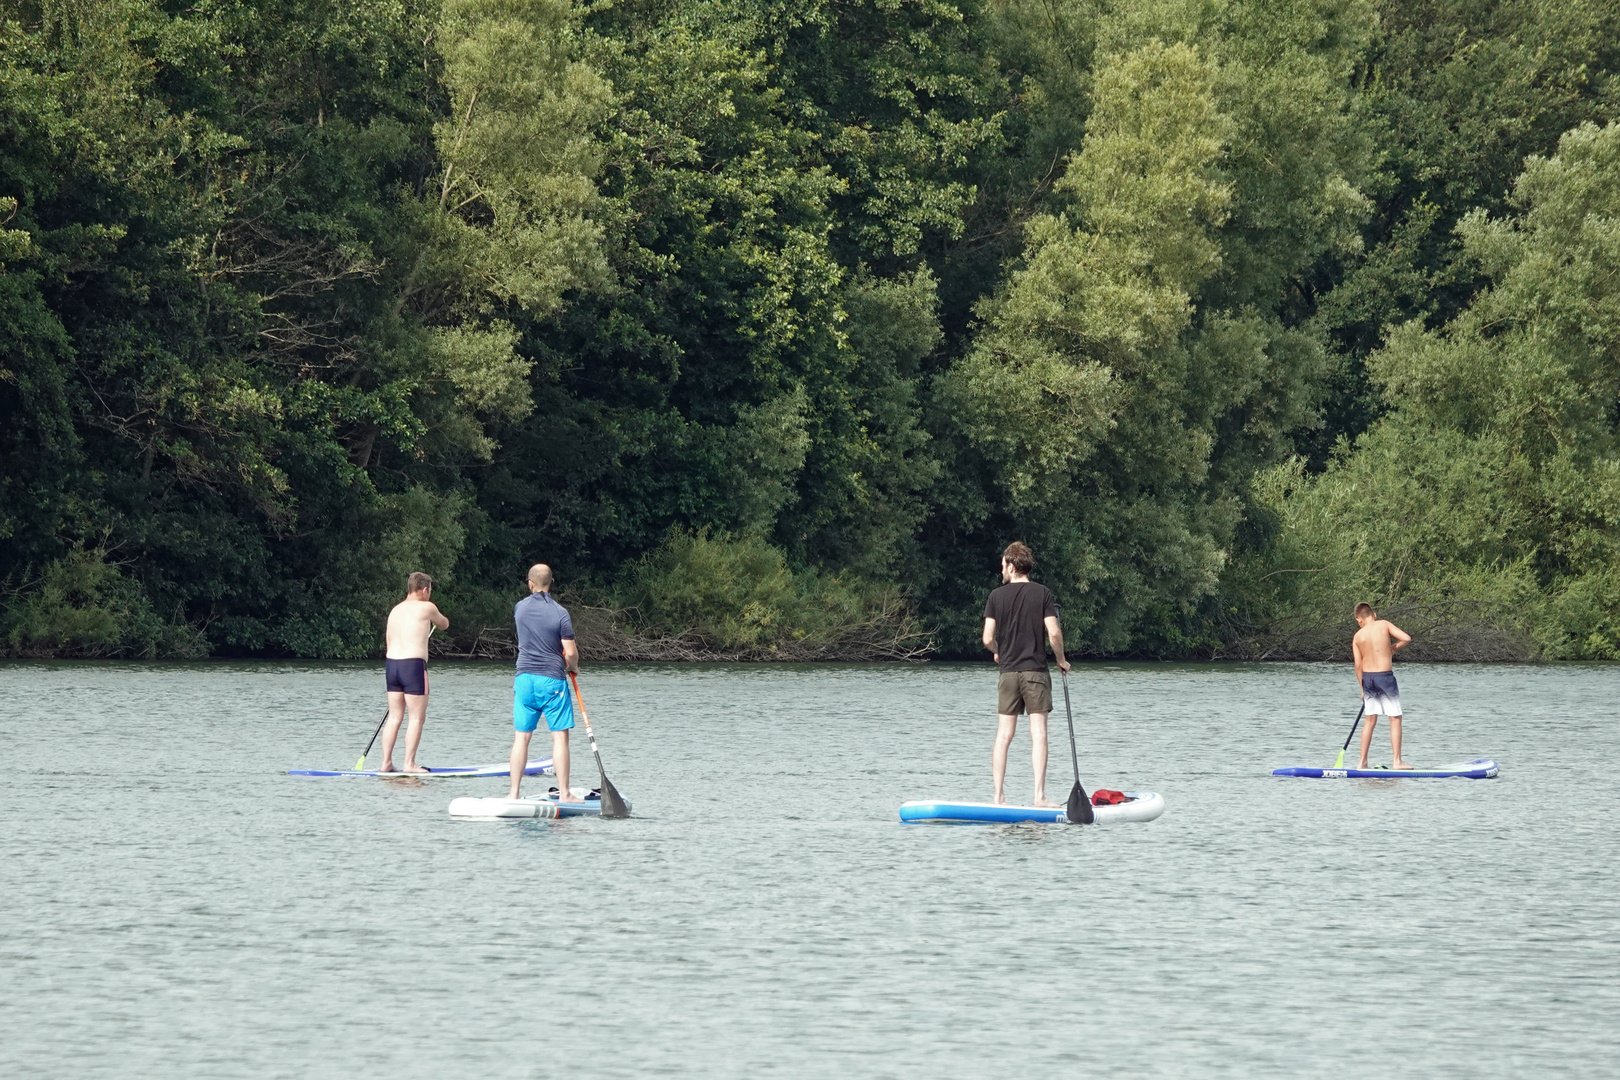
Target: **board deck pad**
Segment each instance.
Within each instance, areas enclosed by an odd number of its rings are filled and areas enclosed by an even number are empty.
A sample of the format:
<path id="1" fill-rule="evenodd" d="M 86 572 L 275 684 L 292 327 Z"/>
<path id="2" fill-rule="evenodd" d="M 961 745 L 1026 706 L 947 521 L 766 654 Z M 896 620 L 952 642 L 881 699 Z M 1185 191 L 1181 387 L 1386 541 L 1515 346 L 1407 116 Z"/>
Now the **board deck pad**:
<path id="1" fill-rule="evenodd" d="M 430 773 L 424 774 L 393 772 L 383 772 L 376 770 L 346 770 L 338 771 L 316 770 L 288 770 L 288 775 L 310 777 L 362 777 L 391 778 L 412 777 L 422 779 L 453 778 L 487 778 L 510 775 L 510 766 L 505 761 L 481 766 L 433 767 Z M 552 774 L 552 758 L 547 758 L 529 760 L 524 774 L 531 776 Z"/>
<path id="2" fill-rule="evenodd" d="M 1286 767 L 1274 769 L 1270 775 L 1286 777 L 1342 779 L 1430 779 L 1454 778 L 1487 779 L 1499 776 L 1499 765 L 1494 759 L 1479 758 L 1474 760 L 1424 769 L 1398 770 L 1387 767 L 1363 769 L 1320 767 Z"/>
<path id="3" fill-rule="evenodd" d="M 906 802 L 900 808 L 900 821 L 910 824 L 1056 823 L 1069 823 L 1064 807 L 1042 808 L 996 804 L 921 800 Z M 1093 806 L 1094 824 L 1152 821 L 1165 812 L 1165 801 L 1161 795 L 1151 792 L 1125 792 L 1131 801 L 1118 804 Z"/>

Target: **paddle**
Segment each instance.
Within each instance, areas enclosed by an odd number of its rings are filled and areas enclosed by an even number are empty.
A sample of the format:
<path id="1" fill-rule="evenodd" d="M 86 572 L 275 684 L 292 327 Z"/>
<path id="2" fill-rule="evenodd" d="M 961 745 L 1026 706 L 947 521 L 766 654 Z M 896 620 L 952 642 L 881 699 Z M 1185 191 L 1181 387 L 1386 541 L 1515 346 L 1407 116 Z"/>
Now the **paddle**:
<path id="1" fill-rule="evenodd" d="M 365 762 L 373 745 L 379 733 L 389 714 L 389 709 L 385 711 L 367 746 L 366 750 L 357 761 L 353 771 L 359 771 L 363 770 Z"/>
<path id="2" fill-rule="evenodd" d="M 569 676 L 572 682 L 575 696 L 599 771 L 600 783 L 600 817 L 620 819 L 629 817 L 629 812 L 620 795 L 605 775 L 605 771 L 578 684 L 577 673 L 570 671 Z M 559 802 L 569 793 L 559 792 Z"/>
<path id="3" fill-rule="evenodd" d="M 1343 765 L 1344 757 L 1350 743 L 1354 736 L 1365 711 L 1365 701 L 1363 700 L 1354 723 L 1336 760 L 1333 769 L 1340 769 Z"/>
<path id="4" fill-rule="evenodd" d="M 1066 816 L 1069 822 L 1087 824 L 1094 822 L 1094 812 L 1089 798 L 1081 785 L 1078 773 L 1078 762 L 1067 673 L 1063 671 L 1062 678 L 1068 727 L 1071 744 L 1071 756 L 1075 780 L 1066 805 Z"/>

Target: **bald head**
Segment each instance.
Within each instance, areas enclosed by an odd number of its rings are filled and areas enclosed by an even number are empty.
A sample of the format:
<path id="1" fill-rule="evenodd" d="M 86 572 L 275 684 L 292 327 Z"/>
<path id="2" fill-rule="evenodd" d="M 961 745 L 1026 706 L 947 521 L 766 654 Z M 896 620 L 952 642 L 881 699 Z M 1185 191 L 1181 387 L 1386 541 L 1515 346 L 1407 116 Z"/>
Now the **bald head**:
<path id="1" fill-rule="evenodd" d="M 542 591 L 549 590 L 553 582 L 553 574 L 551 568 L 545 564 L 535 564 L 529 569 L 527 579 L 532 591 Z"/>

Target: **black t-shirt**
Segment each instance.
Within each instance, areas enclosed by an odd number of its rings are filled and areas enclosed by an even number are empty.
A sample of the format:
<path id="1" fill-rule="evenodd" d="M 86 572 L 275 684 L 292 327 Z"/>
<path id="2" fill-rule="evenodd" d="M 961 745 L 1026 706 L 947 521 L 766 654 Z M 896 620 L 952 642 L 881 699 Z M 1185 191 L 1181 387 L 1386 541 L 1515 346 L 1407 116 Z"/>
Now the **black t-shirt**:
<path id="1" fill-rule="evenodd" d="M 1045 617 L 1056 616 L 1057 611 L 1051 592 L 1042 584 L 1025 581 L 1006 584 L 992 591 L 987 601 L 984 616 L 995 621 L 995 636 L 999 657 L 998 669 L 1003 672 L 1047 671 Z"/>

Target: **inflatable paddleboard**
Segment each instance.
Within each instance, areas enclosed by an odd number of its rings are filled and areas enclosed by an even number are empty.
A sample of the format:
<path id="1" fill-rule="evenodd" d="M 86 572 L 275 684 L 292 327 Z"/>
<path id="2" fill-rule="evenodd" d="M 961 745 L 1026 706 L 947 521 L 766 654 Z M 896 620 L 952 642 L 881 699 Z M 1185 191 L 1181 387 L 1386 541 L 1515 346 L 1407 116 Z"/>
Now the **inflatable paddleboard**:
<path id="1" fill-rule="evenodd" d="M 1309 778 L 1361 778 L 1365 779 L 1454 778 L 1486 779 L 1497 777 L 1499 770 L 1497 761 L 1481 757 L 1471 761 L 1441 766 L 1430 769 L 1397 770 L 1386 767 L 1368 769 L 1304 767 L 1285 767 L 1272 770 L 1272 775 L 1277 776 Z"/>
<path id="2" fill-rule="evenodd" d="M 901 822 L 951 824 L 1039 822 L 1050 823 L 1068 823 L 1064 808 L 1036 808 L 993 804 L 932 801 L 912 801 L 902 804 L 899 812 Z M 1093 806 L 1095 824 L 1151 821 L 1161 816 L 1167 808 L 1163 796 L 1150 792 L 1125 792 L 1131 801 L 1120 804 Z"/>
<path id="3" fill-rule="evenodd" d="M 480 766 L 458 767 L 434 767 L 430 773 L 425 774 L 363 770 L 330 771 L 318 770 L 289 770 L 287 775 L 312 777 L 376 777 L 385 778 L 414 777 L 423 779 L 444 778 L 471 778 L 509 776 L 510 766 L 505 762 Z M 552 758 L 530 759 L 525 769 L 525 775 L 552 775 Z"/>
<path id="4" fill-rule="evenodd" d="M 513 818 L 553 818 L 577 816 L 599 816 L 601 812 L 600 798 L 582 789 L 575 789 L 569 801 L 559 803 L 554 794 L 516 799 L 501 797 L 463 797 L 452 800 L 449 806 L 449 815 L 454 818 L 476 820 L 491 820 Z M 631 808 L 630 800 L 625 800 L 626 810 Z"/>

